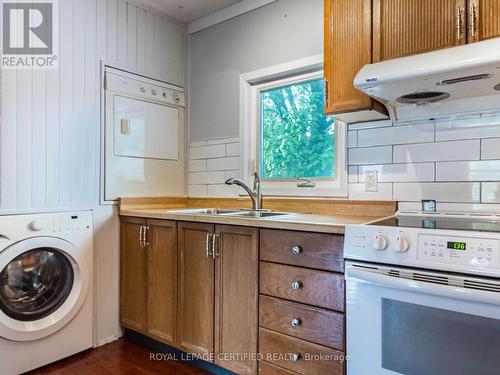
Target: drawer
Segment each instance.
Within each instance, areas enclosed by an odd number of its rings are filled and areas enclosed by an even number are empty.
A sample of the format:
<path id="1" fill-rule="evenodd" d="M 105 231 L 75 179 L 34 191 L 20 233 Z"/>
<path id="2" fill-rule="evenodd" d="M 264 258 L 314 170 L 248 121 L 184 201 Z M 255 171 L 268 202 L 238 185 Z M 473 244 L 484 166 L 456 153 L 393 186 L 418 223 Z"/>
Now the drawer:
<path id="1" fill-rule="evenodd" d="M 320 271 L 311 270 L 302 268 L 264 262 L 260 262 L 260 293 L 267 295 L 298 302 L 338 311 L 344 311 L 344 279 L 343 275 Z"/>
<path id="2" fill-rule="evenodd" d="M 260 328 L 259 331 L 259 344 L 260 352 L 263 360 L 278 366 L 300 374 L 310 374 L 319 375 L 323 374 L 334 375 L 344 375 L 345 358 L 342 352 L 285 335 Z M 294 354 L 298 357 L 293 358 Z"/>
<path id="3" fill-rule="evenodd" d="M 293 372 L 277 366 L 271 364 L 267 362 L 262 361 L 260 362 L 259 363 L 259 374 L 262 375 L 290 375 L 297 374 Z"/>
<path id="4" fill-rule="evenodd" d="M 259 298 L 259 326 L 265 328 L 322 345 L 344 351 L 344 314 L 307 306 L 292 302 L 261 295 Z"/>
<path id="5" fill-rule="evenodd" d="M 267 261 L 337 272 L 344 272 L 343 246 L 344 236 L 338 235 L 289 231 L 283 230 L 260 229 L 260 260 Z"/>

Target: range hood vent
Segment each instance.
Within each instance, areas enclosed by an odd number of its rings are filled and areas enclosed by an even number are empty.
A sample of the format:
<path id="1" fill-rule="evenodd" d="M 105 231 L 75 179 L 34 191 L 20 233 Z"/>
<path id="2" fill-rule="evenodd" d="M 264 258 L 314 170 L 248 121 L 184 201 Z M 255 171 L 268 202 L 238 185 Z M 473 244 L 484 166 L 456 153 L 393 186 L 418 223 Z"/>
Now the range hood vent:
<path id="1" fill-rule="evenodd" d="M 385 105 L 393 121 L 408 121 L 441 118 L 474 113 L 480 113 L 500 110 L 500 37 L 480 42 L 417 55 L 390 60 L 364 66 L 355 78 L 354 85 L 359 90 Z"/>

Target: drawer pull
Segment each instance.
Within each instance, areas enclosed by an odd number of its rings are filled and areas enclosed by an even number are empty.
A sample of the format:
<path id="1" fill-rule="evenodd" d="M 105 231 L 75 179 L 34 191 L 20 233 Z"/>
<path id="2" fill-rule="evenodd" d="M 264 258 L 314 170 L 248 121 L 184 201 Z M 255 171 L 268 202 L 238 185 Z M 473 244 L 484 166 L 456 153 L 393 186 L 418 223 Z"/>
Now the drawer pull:
<path id="1" fill-rule="evenodd" d="M 298 281 L 294 281 L 291 285 L 291 288 L 295 290 L 301 289 L 303 285 L 302 286 L 302 282 Z"/>
<path id="2" fill-rule="evenodd" d="M 300 353 L 291 353 L 290 356 L 291 361 L 293 362 L 297 362 L 301 360 L 301 357 Z"/>
<path id="3" fill-rule="evenodd" d="M 291 320 L 291 325 L 295 327 L 299 326 L 302 322 L 300 318 L 295 318 Z"/>
<path id="4" fill-rule="evenodd" d="M 300 255 L 298 254 L 302 253 L 302 248 L 299 246 L 293 246 L 291 250 L 291 252 L 295 255 Z"/>

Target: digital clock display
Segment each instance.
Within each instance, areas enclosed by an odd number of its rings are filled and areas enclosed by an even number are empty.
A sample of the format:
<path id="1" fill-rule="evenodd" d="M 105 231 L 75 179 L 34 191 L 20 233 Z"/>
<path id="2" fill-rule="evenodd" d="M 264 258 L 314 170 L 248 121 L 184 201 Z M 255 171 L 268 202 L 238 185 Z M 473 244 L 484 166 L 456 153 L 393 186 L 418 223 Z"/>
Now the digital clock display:
<path id="1" fill-rule="evenodd" d="M 453 242 L 449 241 L 448 243 L 447 241 L 447 247 L 448 249 L 459 250 L 466 250 L 466 243 L 464 242 Z"/>

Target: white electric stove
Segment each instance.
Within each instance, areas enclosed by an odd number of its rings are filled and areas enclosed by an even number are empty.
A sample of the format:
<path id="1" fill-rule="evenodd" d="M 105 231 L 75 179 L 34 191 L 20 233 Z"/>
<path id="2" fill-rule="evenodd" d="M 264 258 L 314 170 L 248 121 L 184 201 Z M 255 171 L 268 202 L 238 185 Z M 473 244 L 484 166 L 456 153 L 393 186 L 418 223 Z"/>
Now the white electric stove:
<path id="1" fill-rule="evenodd" d="M 500 215 L 486 215 L 436 213 L 401 214 L 365 225 L 350 225 L 346 226 L 344 254 L 346 259 L 347 311 L 347 333 L 348 375 L 381 374 L 424 374 L 428 375 L 497 374 L 500 367 L 500 249 Z"/>

